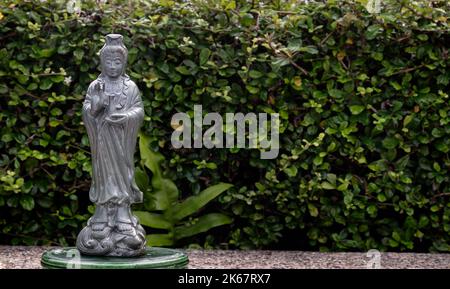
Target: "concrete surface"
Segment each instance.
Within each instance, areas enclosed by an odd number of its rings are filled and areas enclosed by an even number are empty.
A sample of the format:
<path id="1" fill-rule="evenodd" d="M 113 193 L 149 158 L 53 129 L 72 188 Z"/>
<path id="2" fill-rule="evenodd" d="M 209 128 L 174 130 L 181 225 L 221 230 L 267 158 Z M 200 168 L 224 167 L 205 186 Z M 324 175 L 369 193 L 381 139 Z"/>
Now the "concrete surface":
<path id="1" fill-rule="evenodd" d="M 450 269 L 450 254 L 405 253 L 382 253 L 378 256 L 376 253 L 368 257 L 366 253 L 331 253 L 288 251 L 268 251 L 200 250 L 187 250 L 190 259 L 189 268 L 194 269 L 208 268 L 229 269 L 298 269 L 308 268 L 311 269 L 322 268 L 326 269 L 339 268 L 351 268 L 358 269 L 378 266 L 384 269 L 396 268 L 400 269 L 411 268 L 430 268 Z M 26 268 L 41 268 L 40 262 L 41 254 L 51 247 L 17 246 L 0 246 L 0 268 L 9 268 L 13 269 Z"/>

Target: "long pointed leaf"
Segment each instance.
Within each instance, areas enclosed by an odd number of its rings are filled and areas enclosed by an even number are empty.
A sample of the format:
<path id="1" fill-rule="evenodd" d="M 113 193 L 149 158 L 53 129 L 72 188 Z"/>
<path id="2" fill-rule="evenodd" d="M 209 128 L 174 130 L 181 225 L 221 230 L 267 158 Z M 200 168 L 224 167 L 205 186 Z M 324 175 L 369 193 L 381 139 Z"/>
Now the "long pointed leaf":
<path id="1" fill-rule="evenodd" d="M 147 175 L 141 168 L 137 167 L 136 169 L 135 167 L 135 181 L 139 189 L 144 192 L 145 191 L 149 189 L 149 179 Z"/>
<path id="2" fill-rule="evenodd" d="M 170 234 L 150 234 L 146 236 L 147 244 L 149 246 L 173 246 L 174 244 L 173 240 L 173 236 Z"/>
<path id="3" fill-rule="evenodd" d="M 158 210 L 165 210 L 170 207 L 173 203 L 177 201 L 179 194 L 178 188 L 176 186 L 170 179 L 164 177 L 160 169 L 160 162 L 164 160 L 164 158 L 161 153 L 155 152 L 150 148 L 150 138 L 141 133 L 139 136 L 139 145 L 141 157 L 143 164 L 151 171 L 153 175 L 151 181 L 152 191 L 150 192 L 152 200 L 150 203 L 153 205 L 151 209 Z"/>
<path id="4" fill-rule="evenodd" d="M 135 172 L 135 181 L 138 187 L 143 193 L 143 200 L 144 206 L 146 210 L 155 210 L 158 206 L 157 201 L 158 201 L 156 197 L 155 197 L 151 187 L 149 178 L 144 168 L 136 167 Z"/>
<path id="5" fill-rule="evenodd" d="M 176 186 L 170 179 L 155 175 L 152 178 L 153 196 L 155 199 L 155 210 L 164 210 L 168 209 L 171 205 L 177 201 L 179 194 L 178 188 Z"/>
<path id="6" fill-rule="evenodd" d="M 212 228 L 223 225 L 229 224 L 232 222 L 232 218 L 220 213 L 211 213 L 200 217 L 196 223 L 192 225 L 188 226 L 186 225 L 175 227 L 174 232 L 174 236 L 176 240 L 191 236 L 208 231 Z"/>
<path id="7" fill-rule="evenodd" d="M 133 211 L 133 212 L 137 217 L 142 225 L 158 229 L 171 229 L 173 226 L 170 222 L 165 219 L 162 214 L 151 213 L 143 211 Z"/>
<path id="8" fill-rule="evenodd" d="M 150 138 L 142 133 L 139 133 L 139 145 L 140 155 L 144 165 L 151 170 L 151 172 L 155 175 L 161 175 L 160 169 L 159 168 L 159 164 L 164 158 L 161 153 L 155 152 L 150 148 Z"/>
<path id="9" fill-rule="evenodd" d="M 181 203 L 179 203 L 167 210 L 164 214 L 166 219 L 172 219 L 175 223 L 180 220 L 196 212 L 212 200 L 228 189 L 234 185 L 224 183 L 220 183 L 204 190 L 197 195 L 189 197 Z"/>

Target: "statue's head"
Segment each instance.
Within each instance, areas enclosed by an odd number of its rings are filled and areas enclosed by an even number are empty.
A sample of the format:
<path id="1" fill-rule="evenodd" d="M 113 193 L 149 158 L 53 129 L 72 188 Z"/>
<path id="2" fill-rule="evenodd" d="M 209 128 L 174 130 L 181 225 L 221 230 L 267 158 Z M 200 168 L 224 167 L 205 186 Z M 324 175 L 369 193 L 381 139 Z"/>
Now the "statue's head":
<path id="1" fill-rule="evenodd" d="M 117 78 L 122 75 L 125 75 L 125 71 L 128 53 L 127 49 L 123 43 L 123 36 L 118 34 L 109 34 L 106 36 L 106 40 L 105 44 L 100 51 L 100 55 L 102 71 L 102 74 L 104 74 L 111 78 Z"/>

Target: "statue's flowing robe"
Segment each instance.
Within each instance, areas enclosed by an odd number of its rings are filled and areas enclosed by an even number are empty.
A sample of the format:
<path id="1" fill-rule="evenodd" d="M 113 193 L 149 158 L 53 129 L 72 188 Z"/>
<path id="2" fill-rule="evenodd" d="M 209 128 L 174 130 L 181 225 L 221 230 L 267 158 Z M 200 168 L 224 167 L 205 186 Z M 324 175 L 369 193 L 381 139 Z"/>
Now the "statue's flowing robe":
<path id="1" fill-rule="evenodd" d="M 134 168 L 133 157 L 135 150 L 137 135 L 144 116 L 143 106 L 139 91 L 135 83 L 125 76 L 122 76 L 124 83 L 122 92 L 115 95 L 108 95 L 108 105 L 97 114 L 92 114 L 91 110 L 92 98 L 94 94 L 94 88 L 99 79 L 93 81 L 89 86 L 83 106 L 83 120 L 87 130 L 91 148 L 92 166 L 92 182 L 89 195 L 91 201 L 97 204 L 103 204 L 110 202 L 117 204 L 127 203 L 129 204 L 142 202 L 143 194 L 136 185 L 134 178 Z M 110 123 L 104 119 L 114 113 L 122 113 L 126 114 L 126 120 L 120 124 Z"/>

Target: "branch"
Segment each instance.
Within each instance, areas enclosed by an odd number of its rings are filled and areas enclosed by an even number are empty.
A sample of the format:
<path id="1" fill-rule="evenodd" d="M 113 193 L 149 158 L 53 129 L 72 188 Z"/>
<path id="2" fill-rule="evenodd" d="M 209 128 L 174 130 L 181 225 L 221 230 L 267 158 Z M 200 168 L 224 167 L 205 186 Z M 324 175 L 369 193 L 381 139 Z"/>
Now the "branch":
<path id="1" fill-rule="evenodd" d="M 290 58 L 290 63 L 295 67 L 300 70 L 303 74 L 308 75 L 310 74 L 303 68 L 297 64 L 291 59 Z"/>
<path id="2" fill-rule="evenodd" d="M 436 195 L 435 195 L 431 198 L 433 201 L 437 198 L 444 196 L 450 196 L 450 192 L 446 193 L 440 193 Z"/>
<path id="3" fill-rule="evenodd" d="M 414 70 L 421 68 L 425 66 L 424 64 L 420 65 L 415 67 L 405 68 L 398 71 L 390 75 L 391 76 L 399 74 L 407 73 Z"/>

